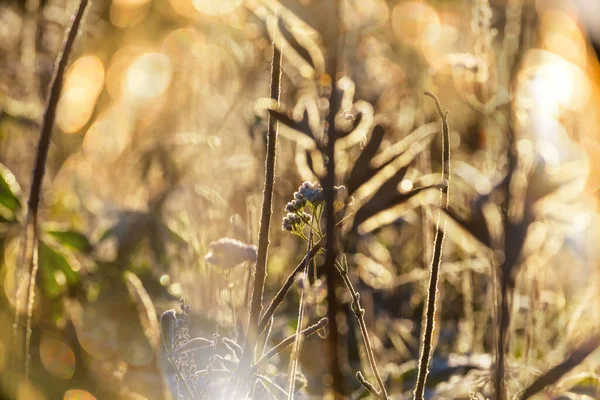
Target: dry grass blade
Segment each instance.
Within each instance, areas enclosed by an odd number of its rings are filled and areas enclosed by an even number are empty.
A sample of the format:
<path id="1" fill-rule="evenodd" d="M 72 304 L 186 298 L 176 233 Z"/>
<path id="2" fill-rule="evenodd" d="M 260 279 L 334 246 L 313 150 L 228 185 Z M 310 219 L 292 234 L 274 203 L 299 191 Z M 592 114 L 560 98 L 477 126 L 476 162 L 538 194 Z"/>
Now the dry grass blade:
<path id="1" fill-rule="evenodd" d="M 546 387 L 559 381 L 559 379 L 582 362 L 587 357 L 600 346 L 600 335 L 596 334 L 596 335 L 588 339 L 573 352 L 569 356 L 566 360 L 552 368 L 538 378 L 523 391 L 519 398 L 520 400 L 524 400 L 543 390 Z"/>
<path id="2" fill-rule="evenodd" d="M 300 144 L 304 144 L 304 147 L 311 148 L 315 139 L 310 125 L 309 116 L 308 111 L 305 110 L 301 119 L 303 120 L 297 121 L 285 114 L 278 111 L 269 109 L 268 111 L 270 116 L 271 117 L 295 132 L 297 132 L 306 136 L 306 138 L 300 139 L 295 139 Z M 305 140 L 308 139 L 308 142 Z"/>
<path id="3" fill-rule="evenodd" d="M 211 347 L 214 345 L 212 341 L 205 338 L 200 337 L 191 339 L 184 344 L 178 347 L 171 352 L 167 353 L 167 357 L 174 357 L 183 353 Z"/>
<path id="4" fill-rule="evenodd" d="M 372 173 L 371 161 L 375 156 L 381 144 L 385 134 L 385 128 L 381 125 L 377 125 L 372 129 L 371 137 L 357 159 L 346 182 L 349 194 L 353 194 L 359 187 L 367 181 Z"/>
<path id="5" fill-rule="evenodd" d="M 261 357 L 251 368 L 251 375 L 258 372 L 269 360 L 281 352 L 294 343 L 296 339 L 296 334 L 288 337 L 275 346 Z M 328 324 L 328 318 L 324 317 L 315 324 L 301 331 L 301 333 L 305 338 L 313 334 Z"/>
<path id="6" fill-rule="evenodd" d="M 158 344 L 160 331 L 158 319 L 151 299 L 144 287 L 140 279 L 134 273 L 127 271 L 125 274 L 126 285 L 130 297 L 133 301 L 135 305 L 141 325 L 144 329 L 144 333 L 150 343 L 155 350 Z"/>

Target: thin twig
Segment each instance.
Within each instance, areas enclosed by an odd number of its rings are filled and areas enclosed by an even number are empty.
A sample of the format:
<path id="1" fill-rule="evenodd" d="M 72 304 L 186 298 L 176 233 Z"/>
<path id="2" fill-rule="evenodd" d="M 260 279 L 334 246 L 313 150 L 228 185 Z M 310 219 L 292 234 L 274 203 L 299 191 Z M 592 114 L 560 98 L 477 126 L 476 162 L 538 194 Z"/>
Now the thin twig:
<path id="1" fill-rule="evenodd" d="M 297 275 L 302 272 L 305 266 L 317 253 L 322 247 L 323 240 L 321 240 L 315 244 L 302 260 L 290 274 L 271 302 L 267 309 L 261 318 L 258 327 L 258 333 L 262 332 L 285 297 L 287 293 L 294 283 Z"/>
<path id="2" fill-rule="evenodd" d="M 288 337 L 275 346 L 261 357 L 251 368 L 250 376 L 257 373 L 268 361 L 280 353 L 288 347 L 293 344 L 296 338 L 296 334 Z M 304 337 L 308 337 L 327 325 L 329 321 L 327 317 L 324 317 L 315 324 L 301 331 L 301 333 Z"/>
<path id="3" fill-rule="evenodd" d="M 243 350 L 239 344 L 233 340 L 227 337 L 223 337 L 222 339 L 222 343 L 232 352 L 235 357 L 239 359 L 241 356 L 243 352 Z"/>
<path id="4" fill-rule="evenodd" d="M 381 392 L 376 389 L 371 382 L 368 381 L 359 370 L 356 374 L 356 376 L 357 380 L 362 384 L 365 389 L 373 395 L 376 399 L 380 399 L 381 397 Z"/>
<path id="5" fill-rule="evenodd" d="M 368 386 L 363 382 L 368 382 L 360 372 L 357 374 L 357 378 L 361 384 L 375 395 L 377 399 L 388 400 L 388 395 L 383 380 L 378 370 L 373 350 L 368 331 L 364 317 L 364 310 L 360 304 L 360 295 L 355 289 L 349 277 L 347 263 L 344 255 L 343 254 L 342 264 L 339 270 L 341 276 L 352 298 L 352 303 L 351 308 L 357 319 L 367 354 L 368 359 L 372 372 L 376 379 L 380 390 L 376 390 L 373 386 L 373 390 L 371 390 L 372 385 Z"/>
<path id="6" fill-rule="evenodd" d="M 309 259 L 307 258 L 302 278 L 304 285 L 302 285 L 300 298 L 296 332 L 296 338 L 294 344 L 290 361 L 290 365 L 288 377 L 289 381 L 288 388 L 288 400 L 293 400 L 295 388 L 296 374 L 298 361 L 302 339 L 303 337 L 301 332 L 304 320 L 305 302 L 305 297 L 306 287 L 308 280 Z M 313 225 L 314 221 L 311 221 L 311 226 L 307 243 L 307 256 L 310 252 L 313 239 Z"/>
<path id="7" fill-rule="evenodd" d="M 22 276 L 17 289 L 16 310 L 14 329 L 17 333 L 21 308 L 20 299 L 23 286 L 28 284 L 27 299 L 27 319 L 25 335 L 25 377 L 29 375 L 30 356 L 29 351 L 32 332 L 32 316 L 35 297 L 35 283 L 38 267 L 37 253 L 38 231 L 38 218 L 41 193 L 46 164 L 58 105 L 65 73 L 71 51 L 88 4 L 88 0 L 81 0 L 72 18 L 71 26 L 66 31 L 62 49 L 57 58 L 53 77 L 50 86 L 46 107 L 44 112 L 33 172 L 28 202 L 28 212 L 26 217 L 22 259 L 22 265 L 27 267 L 26 273 Z"/>
<path id="8" fill-rule="evenodd" d="M 446 221 L 444 217 L 440 228 L 441 210 L 438 210 L 437 226 L 437 230 L 434 242 L 434 251 L 431 266 L 430 278 L 428 290 L 427 307 L 425 319 L 425 329 L 424 331 L 416 385 L 414 392 L 414 400 L 423 400 L 430 359 L 432 351 L 432 341 L 435 324 L 436 300 L 443 245 L 445 235 Z M 443 135 L 442 136 L 442 174 L 447 184 L 441 188 L 442 206 L 443 211 L 447 211 L 449 206 L 450 153 L 449 130 L 447 116 L 447 111 L 443 111 L 440 103 L 436 96 L 429 92 L 425 92 L 425 94 L 435 100 L 437 113 L 442 120 Z"/>
<path id="9" fill-rule="evenodd" d="M 318 252 L 322 250 L 325 237 L 322 237 L 311 249 L 310 251 L 287 277 L 284 283 L 270 303 L 260 320 L 258 327 L 258 331 L 259 333 L 263 332 L 267 325 L 282 302 L 289 290 L 293 285 L 296 279 L 296 275 L 303 271 L 305 264 L 313 259 Z M 342 228 L 343 224 L 349 220 L 351 216 L 347 216 L 340 221 L 339 221 L 335 228 L 339 231 Z"/>
<path id="10" fill-rule="evenodd" d="M 272 203 L 274 184 L 278 122 L 272 121 L 269 115 L 267 139 L 267 153 L 265 165 L 265 178 L 259 234 L 258 250 L 253 291 L 251 299 L 246 341 L 243 355 L 229 390 L 228 399 L 235 392 L 239 383 L 246 385 L 247 372 L 246 371 L 253 360 L 256 343 L 260 332 L 258 328 L 260 315 L 262 310 L 263 294 L 267 271 L 266 265 L 268 253 L 270 224 L 272 213 Z M 270 98 L 279 103 L 280 98 L 282 54 L 273 43 L 273 54 L 271 70 Z"/>
<path id="11" fill-rule="evenodd" d="M 276 399 L 286 398 L 289 396 L 288 395 L 285 390 L 281 386 L 277 385 L 274 381 L 267 377 L 263 375 L 257 374 L 258 379 L 266 390 Z M 278 392 L 278 397 L 273 394 L 272 390 L 274 390 Z"/>

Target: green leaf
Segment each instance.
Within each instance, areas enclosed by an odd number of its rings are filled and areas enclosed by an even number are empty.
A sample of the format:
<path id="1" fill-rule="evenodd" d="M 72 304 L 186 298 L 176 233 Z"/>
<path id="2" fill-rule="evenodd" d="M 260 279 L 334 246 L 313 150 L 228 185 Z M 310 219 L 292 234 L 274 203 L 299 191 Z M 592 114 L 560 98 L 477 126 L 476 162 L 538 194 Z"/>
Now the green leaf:
<path id="1" fill-rule="evenodd" d="M 71 249 L 77 250 L 84 253 L 88 253 L 93 250 L 93 246 L 85 235 L 79 232 L 71 230 L 67 230 L 63 231 L 59 230 L 47 230 L 46 232 L 57 240 L 61 244 Z"/>
<path id="2" fill-rule="evenodd" d="M 49 297 L 56 297 L 63 293 L 67 286 L 73 286 L 79 282 L 79 275 L 80 265 L 76 258 L 65 249 L 58 246 L 51 245 L 42 240 L 39 244 L 39 265 L 41 276 L 41 283 L 43 290 L 47 293 Z M 61 276 L 65 276 L 63 282 Z"/>
<path id="3" fill-rule="evenodd" d="M 14 214 L 21 208 L 21 202 L 18 196 L 21 192 L 20 188 L 15 177 L 7 167 L 0 163 L 0 206 L 5 209 L 0 214 L 8 220 L 14 220 L 15 218 Z"/>

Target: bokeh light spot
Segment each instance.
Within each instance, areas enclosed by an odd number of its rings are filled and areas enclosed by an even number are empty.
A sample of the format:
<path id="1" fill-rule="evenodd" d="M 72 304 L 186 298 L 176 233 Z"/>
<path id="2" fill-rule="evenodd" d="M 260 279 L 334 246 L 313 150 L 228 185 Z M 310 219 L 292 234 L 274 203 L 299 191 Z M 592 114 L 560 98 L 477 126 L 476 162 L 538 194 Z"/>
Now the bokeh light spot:
<path id="1" fill-rule="evenodd" d="M 61 130 L 66 133 L 73 133 L 79 131 L 89 120 L 92 115 L 98 97 L 104 85 L 104 80 L 105 74 L 103 65 L 99 58 L 95 56 L 86 56 L 77 60 L 71 67 L 68 72 L 57 111 L 56 121 Z"/>
<path id="2" fill-rule="evenodd" d="M 141 56 L 128 68 L 126 82 L 129 93 L 138 98 L 150 99 L 161 95 L 168 87 L 171 81 L 172 67 L 169 59 L 166 55 L 159 53 L 148 53 Z"/>
<path id="3" fill-rule="evenodd" d="M 176 66 L 185 61 L 189 57 L 191 53 L 196 51 L 198 46 L 200 46 L 203 41 L 202 37 L 198 32 L 198 31 L 192 28 L 182 28 L 173 31 L 166 37 L 162 44 L 162 51 L 171 58 L 172 63 Z"/>
<path id="4" fill-rule="evenodd" d="M 204 14 L 216 16 L 227 14 L 232 12 L 242 4 L 242 0 L 193 0 L 193 4 L 195 9 L 200 12 Z"/>
<path id="5" fill-rule="evenodd" d="M 416 2 L 405 2 L 397 4 L 392 13 L 392 27 L 396 37 L 413 45 L 418 46 L 424 44 L 434 44 L 440 37 L 441 30 L 440 23 L 440 19 L 436 11 L 431 7 L 424 3 Z"/>
<path id="6" fill-rule="evenodd" d="M 76 389 L 73 389 L 66 391 L 64 395 L 63 400 L 96 400 L 96 397 L 84 390 Z"/>
<path id="7" fill-rule="evenodd" d="M 111 4 L 109 13 L 111 22 L 116 26 L 123 28 L 124 27 L 130 27 L 142 21 L 148 13 L 150 6 L 149 0 L 114 0 Z"/>
<path id="8" fill-rule="evenodd" d="M 84 154 L 92 160 L 101 163 L 113 162 L 122 152 L 130 141 L 132 130 L 132 116 L 130 111 L 120 103 L 116 103 L 101 114 L 87 132 L 83 144 Z"/>
<path id="9" fill-rule="evenodd" d="M 45 369 L 53 376 L 60 379 L 69 379 L 74 375 L 76 361 L 75 356 L 70 346 L 63 342 L 52 338 L 42 338 L 40 345 L 40 356 L 41 362 Z"/>

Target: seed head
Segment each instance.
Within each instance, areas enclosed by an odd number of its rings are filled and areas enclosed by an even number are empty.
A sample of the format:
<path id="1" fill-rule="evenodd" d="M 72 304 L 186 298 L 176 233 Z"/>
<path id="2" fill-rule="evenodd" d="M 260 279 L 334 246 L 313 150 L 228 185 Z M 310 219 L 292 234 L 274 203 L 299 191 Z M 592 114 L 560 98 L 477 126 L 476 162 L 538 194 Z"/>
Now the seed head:
<path id="1" fill-rule="evenodd" d="M 295 213 L 303 210 L 307 203 L 307 200 L 304 198 L 298 198 L 291 201 L 286 204 L 285 211 L 292 213 Z"/>
<path id="2" fill-rule="evenodd" d="M 282 224 L 282 229 L 287 230 L 293 233 L 296 232 L 301 232 L 305 225 L 311 221 L 311 216 L 304 212 L 297 212 L 295 213 L 288 213 L 284 218 Z"/>
<path id="3" fill-rule="evenodd" d="M 257 257 L 257 246 L 246 244 L 234 239 L 228 238 L 222 238 L 209 244 L 209 250 L 204 259 L 207 263 L 222 267 L 226 269 L 234 267 L 246 261 L 256 261 Z"/>
<path id="4" fill-rule="evenodd" d="M 316 206 L 324 201 L 324 197 L 323 190 L 318 183 L 313 182 L 305 181 L 300 187 L 298 192 L 310 203 Z"/>

